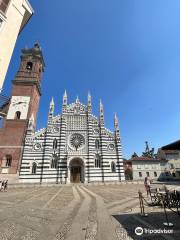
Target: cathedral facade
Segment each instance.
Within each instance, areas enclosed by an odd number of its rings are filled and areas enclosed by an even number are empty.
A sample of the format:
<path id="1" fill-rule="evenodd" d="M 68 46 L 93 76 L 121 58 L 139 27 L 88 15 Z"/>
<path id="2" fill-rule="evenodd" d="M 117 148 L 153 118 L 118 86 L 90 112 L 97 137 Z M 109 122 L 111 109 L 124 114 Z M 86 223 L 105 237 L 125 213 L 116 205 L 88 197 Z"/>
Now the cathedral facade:
<path id="1" fill-rule="evenodd" d="M 59 183 L 82 182 L 92 182 L 96 181 L 100 182 L 111 181 L 120 181 L 124 180 L 124 173 L 121 148 L 119 126 L 117 117 L 115 114 L 114 123 L 115 130 L 112 132 L 104 127 L 104 115 L 103 106 L 101 102 L 99 108 L 99 117 L 95 117 L 92 113 L 91 97 L 88 93 L 87 105 L 82 104 L 77 97 L 76 101 L 68 105 L 68 99 L 66 91 L 63 97 L 62 113 L 60 115 L 54 116 L 54 103 L 53 98 L 50 104 L 47 126 L 39 131 L 34 132 L 34 120 L 32 114 L 27 131 L 20 170 L 20 180 L 23 182 L 54 182 Z"/>
<path id="2" fill-rule="evenodd" d="M 66 91 L 64 94 L 61 114 L 54 116 L 54 100 L 51 101 L 48 116 L 47 127 L 35 132 L 40 98 L 42 93 L 41 89 L 42 81 L 42 76 L 45 66 L 42 52 L 39 44 L 35 44 L 33 48 L 28 49 L 26 48 L 22 50 L 21 61 L 19 69 L 12 83 L 12 92 L 8 102 L 0 107 L 0 109 L 3 113 L 3 126 L 0 130 L 0 173 L 5 174 L 14 174 L 18 176 L 20 182 L 28 182 L 41 183 L 50 182 L 54 183 L 87 182 L 100 181 L 98 182 L 113 181 L 120 181 L 124 180 L 124 174 L 121 145 L 119 126 L 117 116 L 114 117 L 114 130 L 113 132 L 105 128 L 104 119 L 104 112 L 102 103 L 100 101 L 99 110 L 99 116 L 95 117 L 92 113 L 92 106 L 90 93 L 88 96 L 86 105 L 82 104 L 78 98 L 74 102 L 69 104 Z"/>

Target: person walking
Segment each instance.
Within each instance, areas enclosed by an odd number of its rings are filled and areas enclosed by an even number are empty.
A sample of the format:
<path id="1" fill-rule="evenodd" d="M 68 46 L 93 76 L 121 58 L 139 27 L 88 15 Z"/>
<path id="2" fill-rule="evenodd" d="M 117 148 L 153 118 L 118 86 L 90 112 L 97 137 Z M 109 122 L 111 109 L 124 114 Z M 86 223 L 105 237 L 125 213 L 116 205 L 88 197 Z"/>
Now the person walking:
<path id="1" fill-rule="evenodd" d="M 148 176 L 146 176 L 144 180 L 144 184 L 147 194 L 148 197 L 150 194 L 150 188 L 151 182 Z"/>
<path id="2" fill-rule="evenodd" d="M 4 191 L 7 191 L 8 181 L 7 179 L 4 183 Z"/>
<path id="3" fill-rule="evenodd" d="M 0 191 L 4 190 L 4 181 L 5 183 L 4 179 L 1 184 L 1 187 Z"/>

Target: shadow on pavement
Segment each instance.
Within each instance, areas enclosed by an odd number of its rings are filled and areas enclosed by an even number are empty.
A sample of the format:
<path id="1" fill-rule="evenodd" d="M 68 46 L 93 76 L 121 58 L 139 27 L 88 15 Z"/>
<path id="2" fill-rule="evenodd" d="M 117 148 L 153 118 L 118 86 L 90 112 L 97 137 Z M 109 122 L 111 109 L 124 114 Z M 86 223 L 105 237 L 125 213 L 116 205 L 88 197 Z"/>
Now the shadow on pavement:
<path id="1" fill-rule="evenodd" d="M 162 224 L 166 221 L 165 216 L 163 211 L 158 213 L 158 211 L 156 212 L 150 213 L 149 212 L 147 217 L 143 217 L 138 213 L 121 213 L 111 216 L 113 217 L 120 223 L 119 230 L 121 237 L 122 240 L 128 239 L 147 240 L 151 239 L 158 240 L 168 239 L 163 236 L 169 237 L 167 236 L 171 237 L 169 239 L 179 240 L 180 238 L 180 217 L 176 214 L 172 212 L 168 212 L 168 216 L 169 222 L 173 223 L 174 227 L 166 227 Z M 139 236 L 135 234 L 135 230 L 137 227 L 141 227 L 143 229 L 143 234 Z M 150 230 L 158 230 L 158 232 L 151 233 L 147 231 Z M 164 230 L 165 228 L 166 232 L 166 233 L 160 232 L 160 230 Z M 141 232 L 142 231 L 140 228 L 139 232 Z"/>

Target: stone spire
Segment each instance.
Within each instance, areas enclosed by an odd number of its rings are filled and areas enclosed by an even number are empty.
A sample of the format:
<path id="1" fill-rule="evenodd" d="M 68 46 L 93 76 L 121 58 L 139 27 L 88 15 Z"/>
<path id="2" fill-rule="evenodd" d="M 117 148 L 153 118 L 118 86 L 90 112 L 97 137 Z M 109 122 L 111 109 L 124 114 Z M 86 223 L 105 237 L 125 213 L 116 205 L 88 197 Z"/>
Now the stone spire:
<path id="1" fill-rule="evenodd" d="M 63 113 L 66 112 L 67 106 L 67 101 L 68 101 L 66 89 L 63 96 L 63 105 L 62 109 Z"/>
<path id="2" fill-rule="evenodd" d="M 103 126 L 104 126 L 104 111 L 102 102 L 100 99 L 99 111 L 99 115 L 100 125 Z"/>
<path id="3" fill-rule="evenodd" d="M 66 89 L 63 96 L 63 105 L 67 105 L 67 94 Z"/>
<path id="4" fill-rule="evenodd" d="M 31 133 L 35 132 L 34 131 L 34 129 L 35 125 L 34 127 L 35 123 L 34 116 L 33 113 L 29 119 L 28 125 L 28 129 L 27 130 Z"/>
<path id="5" fill-rule="evenodd" d="M 79 103 L 79 97 L 77 95 L 76 99 L 76 103 Z"/>
<path id="6" fill-rule="evenodd" d="M 54 99 L 52 98 L 50 103 L 49 112 L 49 117 L 52 117 L 54 113 Z"/>
<path id="7" fill-rule="evenodd" d="M 88 103 L 87 108 L 88 106 L 88 112 L 91 113 L 92 109 L 92 104 L 91 99 L 92 101 L 90 92 L 88 92 Z"/>
<path id="8" fill-rule="evenodd" d="M 114 119 L 114 124 L 115 132 L 115 136 L 118 140 L 120 137 L 119 123 L 118 118 L 116 113 L 115 112 Z"/>

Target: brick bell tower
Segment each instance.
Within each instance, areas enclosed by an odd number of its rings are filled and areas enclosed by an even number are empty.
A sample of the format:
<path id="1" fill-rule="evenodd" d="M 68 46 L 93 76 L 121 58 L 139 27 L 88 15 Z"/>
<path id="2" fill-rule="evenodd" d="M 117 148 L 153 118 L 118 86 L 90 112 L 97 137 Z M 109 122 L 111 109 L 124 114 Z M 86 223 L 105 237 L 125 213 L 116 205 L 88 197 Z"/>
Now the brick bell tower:
<path id="1" fill-rule="evenodd" d="M 23 49 L 22 51 L 20 67 L 17 73 L 15 78 L 12 82 L 12 91 L 10 99 L 6 116 L 4 120 L 4 124 L 0 131 L 0 173 L 5 174 L 14 174 L 18 173 L 21 161 L 24 140 L 28 124 L 30 118 L 34 117 L 34 126 L 36 125 L 36 121 L 39 104 L 41 93 L 41 79 L 43 71 L 45 66 L 42 53 L 40 46 L 36 43 L 33 48 L 29 49 Z"/>

